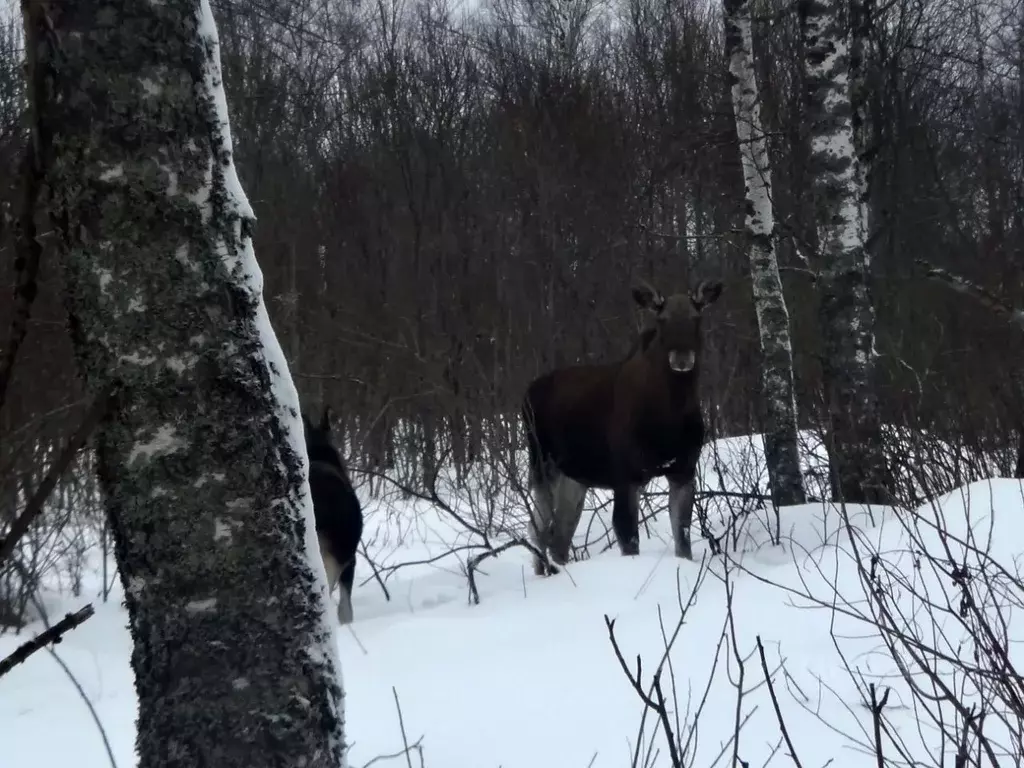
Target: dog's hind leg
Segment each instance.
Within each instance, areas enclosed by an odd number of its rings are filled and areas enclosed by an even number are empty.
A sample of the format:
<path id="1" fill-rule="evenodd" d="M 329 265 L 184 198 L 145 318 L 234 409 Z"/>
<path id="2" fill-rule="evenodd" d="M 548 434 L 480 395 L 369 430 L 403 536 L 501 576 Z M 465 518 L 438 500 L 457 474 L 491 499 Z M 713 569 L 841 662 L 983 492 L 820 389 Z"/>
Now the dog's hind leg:
<path id="1" fill-rule="evenodd" d="M 341 574 L 342 569 L 332 552 L 328 542 L 322 534 L 318 533 L 318 541 L 320 553 L 326 570 L 328 586 L 328 595 L 332 594 Z"/>

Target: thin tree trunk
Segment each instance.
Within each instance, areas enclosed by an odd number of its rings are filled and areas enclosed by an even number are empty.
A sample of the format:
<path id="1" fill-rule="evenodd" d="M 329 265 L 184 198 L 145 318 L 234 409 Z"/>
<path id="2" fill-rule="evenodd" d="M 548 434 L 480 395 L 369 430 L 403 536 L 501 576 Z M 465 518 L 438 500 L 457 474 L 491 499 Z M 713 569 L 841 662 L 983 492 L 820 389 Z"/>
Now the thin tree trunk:
<path id="1" fill-rule="evenodd" d="M 798 7 L 804 47 L 804 66 L 811 120 L 811 160 L 817 167 L 816 184 L 822 265 L 819 276 L 824 344 L 823 372 L 829 419 L 829 444 L 833 499 L 850 503 L 882 502 L 887 499 L 888 478 L 883 450 L 874 382 L 874 337 L 875 315 L 868 291 L 868 266 L 864 246 L 864 218 L 861 203 L 861 184 L 853 133 L 849 84 L 849 40 L 841 20 L 838 0 L 800 0 Z"/>
<path id="2" fill-rule="evenodd" d="M 261 278 L 249 238 L 255 220 L 235 172 L 214 20 L 207 0 L 168 0 L 158 3 L 34 2 L 25 3 L 30 56 L 60 55 L 53 76 L 56 97 L 48 109 L 55 146 L 50 182 L 56 196 L 51 213 L 62 247 L 69 314 L 77 362 L 90 392 L 114 391 L 113 406 L 96 431 L 99 475 L 134 642 L 132 661 L 139 703 L 136 747 L 141 768 L 289 766 L 336 768 L 345 762 L 343 692 L 324 575 L 315 540 L 298 398 L 263 301 Z"/>
<path id="3" fill-rule="evenodd" d="M 755 307 L 760 335 L 764 406 L 766 416 L 765 449 L 771 494 L 775 505 L 803 503 L 806 499 L 800 463 L 793 364 L 788 312 L 783 293 L 775 249 L 775 220 L 772 204 L 772 182 L 766 137 L 761 126 L 758 90 L 753 60 L 750 0 L 725 0 L 725 36 L 731 83 L 732 100 L 745 183 L 747 216 L 745 220 Z"/>

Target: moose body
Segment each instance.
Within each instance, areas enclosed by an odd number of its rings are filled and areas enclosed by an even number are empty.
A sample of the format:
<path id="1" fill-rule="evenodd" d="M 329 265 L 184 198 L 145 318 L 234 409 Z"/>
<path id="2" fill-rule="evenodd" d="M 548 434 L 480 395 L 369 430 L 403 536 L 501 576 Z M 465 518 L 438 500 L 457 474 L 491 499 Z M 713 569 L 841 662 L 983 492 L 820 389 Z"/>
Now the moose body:
<path id="1" fill-rule="evenodd" d="M 337 584 L 341 585 L 337 614 L 339 622 L 344 625 L 354 620 L 351 600 L 354 578 L 357 548 L 362 535 L 364 522 L 361 506 L 339 453 L 332 443 L 329 422 L 329 410 L 325 409 L 319 424 L 315 425 L 303 414 L 306 447 L 310 463 L 309 480 L 319 547 L 327 575 L 330 594 Z"/>
<path id="2" fill-rule="evenodd" d="M 692 295 L 678 294 L 666 298 L 644 282 L 633 288 L 634 301 L 654 314 L 654 322 L 646 328 L 625 359 L 614 363 L 568 366 L 544 374 L 529 384 L 522 408 L 529 451 L 529 482 L 534 501 L 530 535 L 539 552 L 558 565 L 565 565 L 589 487 L 614 491 L 612 524 L 621 553 L 625 555 L 639 554 L 639 490 L 655 477 L 664 476 L 669 480 L 669 511 L 677 557 L 692 558 L 689 534 L 693 511 L 695 471 L 706 433 L 699 400 L 700 321 L 703 310 L 719 298 L 723 284 L 704 281 Z M 535 556 L 535 571 L 540 575 L 558 571 L 548 562 Z"/>

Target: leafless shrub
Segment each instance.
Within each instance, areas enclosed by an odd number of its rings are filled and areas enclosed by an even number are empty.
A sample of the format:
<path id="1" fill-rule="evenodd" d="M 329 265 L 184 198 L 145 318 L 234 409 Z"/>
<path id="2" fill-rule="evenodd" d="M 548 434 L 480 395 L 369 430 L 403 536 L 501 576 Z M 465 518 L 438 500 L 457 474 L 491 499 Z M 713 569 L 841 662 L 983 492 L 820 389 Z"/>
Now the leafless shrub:
<path id="1" fill-rule="evenodd" d="M 424 737 L 420 737 L 410 744 L 397 691 L 393 686 L 392 688 L 402 739 L 403 747 L 399 751 L 389 754 L 378 755 L 364 764 L 362 768 L 370 768 L 377 765 L 400 761 L 404 762 L 408 768 L 414 768 L 413 756 L 420 768 L 424 768 L 425 763 L 423 743 Z"/>
<path id="2" fill-rule="evenodd" d="M 422 484 L 413 485 L 402 481 L 390 473 L 364 467 L 354 467 L 354 474 L 362 473 L 378 478 L 387 486 L 371 497 L 376 511 L 367 516 L 368 540 L 378 552 L 387 547 L 392 553 L 410 546 L 410 538 L 419 534 L 424 541 L 423 520 L 394 504 L 408 500 L 428 504 L 453 530 L 448 544 L 424 559 L 385 564 L 375 562 L 364 552 L 374 571 L 374 576 L 385 589 L 388 579 L 403 568 L 454 559 L 467 577 L 470 601 L 477 604 L 480 599 L 476 578 L 477 569 L 487 559 L 514 547 L 536 552 L 526 536 L 530 502 L 522 481 L 522 468 L 514 452 L 508 449 L 505 434 L 501 432 L 487 434 L 477 447 L 478 459 L 456 471 L 450 459 L 451 447 L 438 456 L 433 472 Z M 387 524 L 373 528 L 373 515 L 383 513 Z M 389 542 L 380 540 L 383 535 L 394 536 Z"/>
<path id="3" fill-rule="evenodd" d="M 964 486 L 957 495 L 937 495 L 917 510 L 893 509 L 873 519 L 877 528 L 864 528 L 869 515 L 852 507 L 825 505 L 824 513 L 832 518 L 828 544 L 832 553 L 824 560 L 805 549 L 792 548 L 802 587 L 777 585 L 798 601 L 812 604 L 832 614 L 832 641 L 860 701 L 851 703 L 822 678 L 817 699 L 792 689 L 787 699 L 814 716 L 823 728 L 835 729 L 821 710 L 824 694 L 839 702 L 859 725 L 860 733 L 844 728 L 842 735 L 849 745 L 881 765 L 920 765 L 925 755 L 932 765 L 993 766 L 1024 761 L 1024 683 L 1012 651 L 1012 627 L 1024 605 L 1024 583 L 1009 546 L 997 552 L 995 497 L 983 484 Z M 793 742 L 785 727 L 786 704 L 772 689 L 772 698 L 784 738 Z M 917 733 L 893 722 L 895 709 L 912 710 Z M 832 573 L 856 573 L 856 584 L 836 582 Z M 989 509 L 979 508 L 971 489 L 994 504 Z M 1003 500 L 1015 508 L 1024 500 L 1024 488 L 1018 500 Z M 896 546 L 880 547 L 880 533 Z M 800 738 L 788 747 L 795 756 Z M 864 654 L 867 641 L 877 644 Z M 871 657 L 870 664 L 854 658 Z"/>
<path id="4" fill-rule="evenodd" d="M 98 505 L 90 455 L 82 450 L 96 424 L 104 402 L 102 398 L 89 411 L 84 422 L 61 450 L 38 451 L 34 454 L 38 462 L 36 471 L 21 474 L 13 492 L 6 495 L 11 505 L 0 531 L 0 605 L 7 605 L 8 620 L 18 627 L 28 618 L 27 611 L 35 593 L 47 578 L 54 577 L 57 583 L 47 585 L 60 589 L 65 578 L 73 595 L 80 595 L 87 553 L 95 548 L 104 524 Z"/>
<path id="5" fill-rule="evenodd" d="M 667 629 L 660 607 L 658 613 L 663 649 L 647 681 L 644 676 L 643 660 L 638 654 L 633 664 L 629 662 L 615 635 L 615 621 L 606 615 L 605 620 L 610 642 L 620 668 L 643 707 L 634 745 L 631 767 L 657 765 L 661 749 L 667 748 L 670 765 L 676 768 L 695 764 L 700 734 L 701 717 L 711 717 L 720 722 L 725 712 L 707 710 L 710 691 L 722 678 L 722 668 L 735 696 L 734 708 L 728 714 L 732 726 L 731 735 L 722 741 L 718 753 L 700 761 L 700 765 L 716 766 L 720 764 L 746 765 L 743 756 L 742 733 L 756 707 L 747 704 L 747 696 L 766 685 L 771 686 L 771 678 L 782 669 L 781 664 L 770 672 L 761 648 L 762 679 L 750 673 L 749 662 L 760 646 L 741 650 L 736 625 L 733 573 L 727 559 L 714 575 L 724 583 L 726 604 L 723 623 L 718 632 L 711 665 L 701 691 L 688 693 L 685 703 L 681 703 L 672 653 L 677 641 L 682 637 L 688 611 L 696 604 L 700 589 L 710 571 L 707 558 L 700 562 L 688 597 L 684 600 L 678 569 L 676 582 L 679 617 L 671 630 Z M 699 633 L 705 643 L 712 637 L 707 627 L 699 627 Z M 770 754 L 777 752 L 784 740 L 781 735 Z M 648 722 L 649 718 L 655 719 L 652 727 Z"/>
<path id="6" fill-rule="evenodd" d="M 997 765 L 1008 759 L 1015 765 L 1024 759 L 1024 680 L 1011 657 L 1010 621 L 1024 608 L 1024 582 L 1014 565 L 993 554 L 993 519 L 981 530 L 970 519 L 970 487 L 962 488 L 963 513 L 948 509 L 950 500 L 937 497 L 916 512 L 896 516 L 904 540 L 900 552 L 872 552 L 850 528 L 850 544 L 867 601 L 867 618 L 877 627 L 885 646 L 896 665 L 909 700 L 923 728 L 939 738 L 940 754 L 952 755 L 957 765 Z M 899 748 L 884 710 L 879 712 L 881 731 Z M 994 507 L 979 513 L 995 515 Z M 876 695 L 870 688 L 865 694 L 868 699 Z"/>

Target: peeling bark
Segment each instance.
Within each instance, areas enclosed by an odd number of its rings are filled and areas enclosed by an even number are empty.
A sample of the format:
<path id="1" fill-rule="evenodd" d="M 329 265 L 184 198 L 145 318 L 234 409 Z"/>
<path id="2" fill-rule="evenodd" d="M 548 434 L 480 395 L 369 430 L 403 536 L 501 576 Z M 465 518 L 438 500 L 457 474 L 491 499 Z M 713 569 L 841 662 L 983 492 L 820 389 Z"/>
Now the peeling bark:
<path id="1" fill-rule="evenodd" d="M 880 503 L 888 498 L 889 479 L 883 451 L 874 381 L 875 364 L 874 343 L 875 312 L 868 291 L 869 266 L 865 248 L 865 219 L 862 194 L 864 176 L 860 173 L 854 140 L 850 88 L 850 43 L 842 22 L 838 0 L 799 0 L 798 9 L 804 46 L 804 69 L 811 122 L 811 160 L 816 166 L 816 196 L 822 265 L 818 282 L 821 293 L 822 332 L 824 339 L 823 373 L 829 417 L 829 448 L 833 500 L 851 503 Z"/>
<path id="2" fill-rule="evenodd" d="M 53 111 L 54 155 L 48 178 L 55 196 L 50 211 L 63 251 L 67 308 L 80 371 L 90 392 L 114 391 L 113 404 L 96 432 L 99 472 L 134 642 L 132 661 L 139 704 L 136 745 L 141 768 L 212 766 L 297 766 L 336 768 L 345 764 L 343 695 L 323 565 L 317 551 L 297 396 L 283 354 L 269 323 L 250 237 L 254 218 L 235 174 L 215 29 L 207 0 L 169 0 L 159 3 L 30 2 L 26 12 L 40 14 L 60 48 Z"/>
<path id="3" fill-rule="evenodd" d="M 754 301 L 759 330 L 762 355 L 763 398 L 766 418 L 765 449 L 771 495 L 776 505 L 805 503 L 806 498 L 801 470 L 789 316 L 783 293 L 775 249 L 775 219 L 772 204 L 772 185 L 767 139 L 761 127 L 759 96 L 753 60 L 750 0 L 725 0 L 725 40 L 731 78 L 731 93 L 745 185 L 746 207 L 745 227 L 748 241 Z"/>

